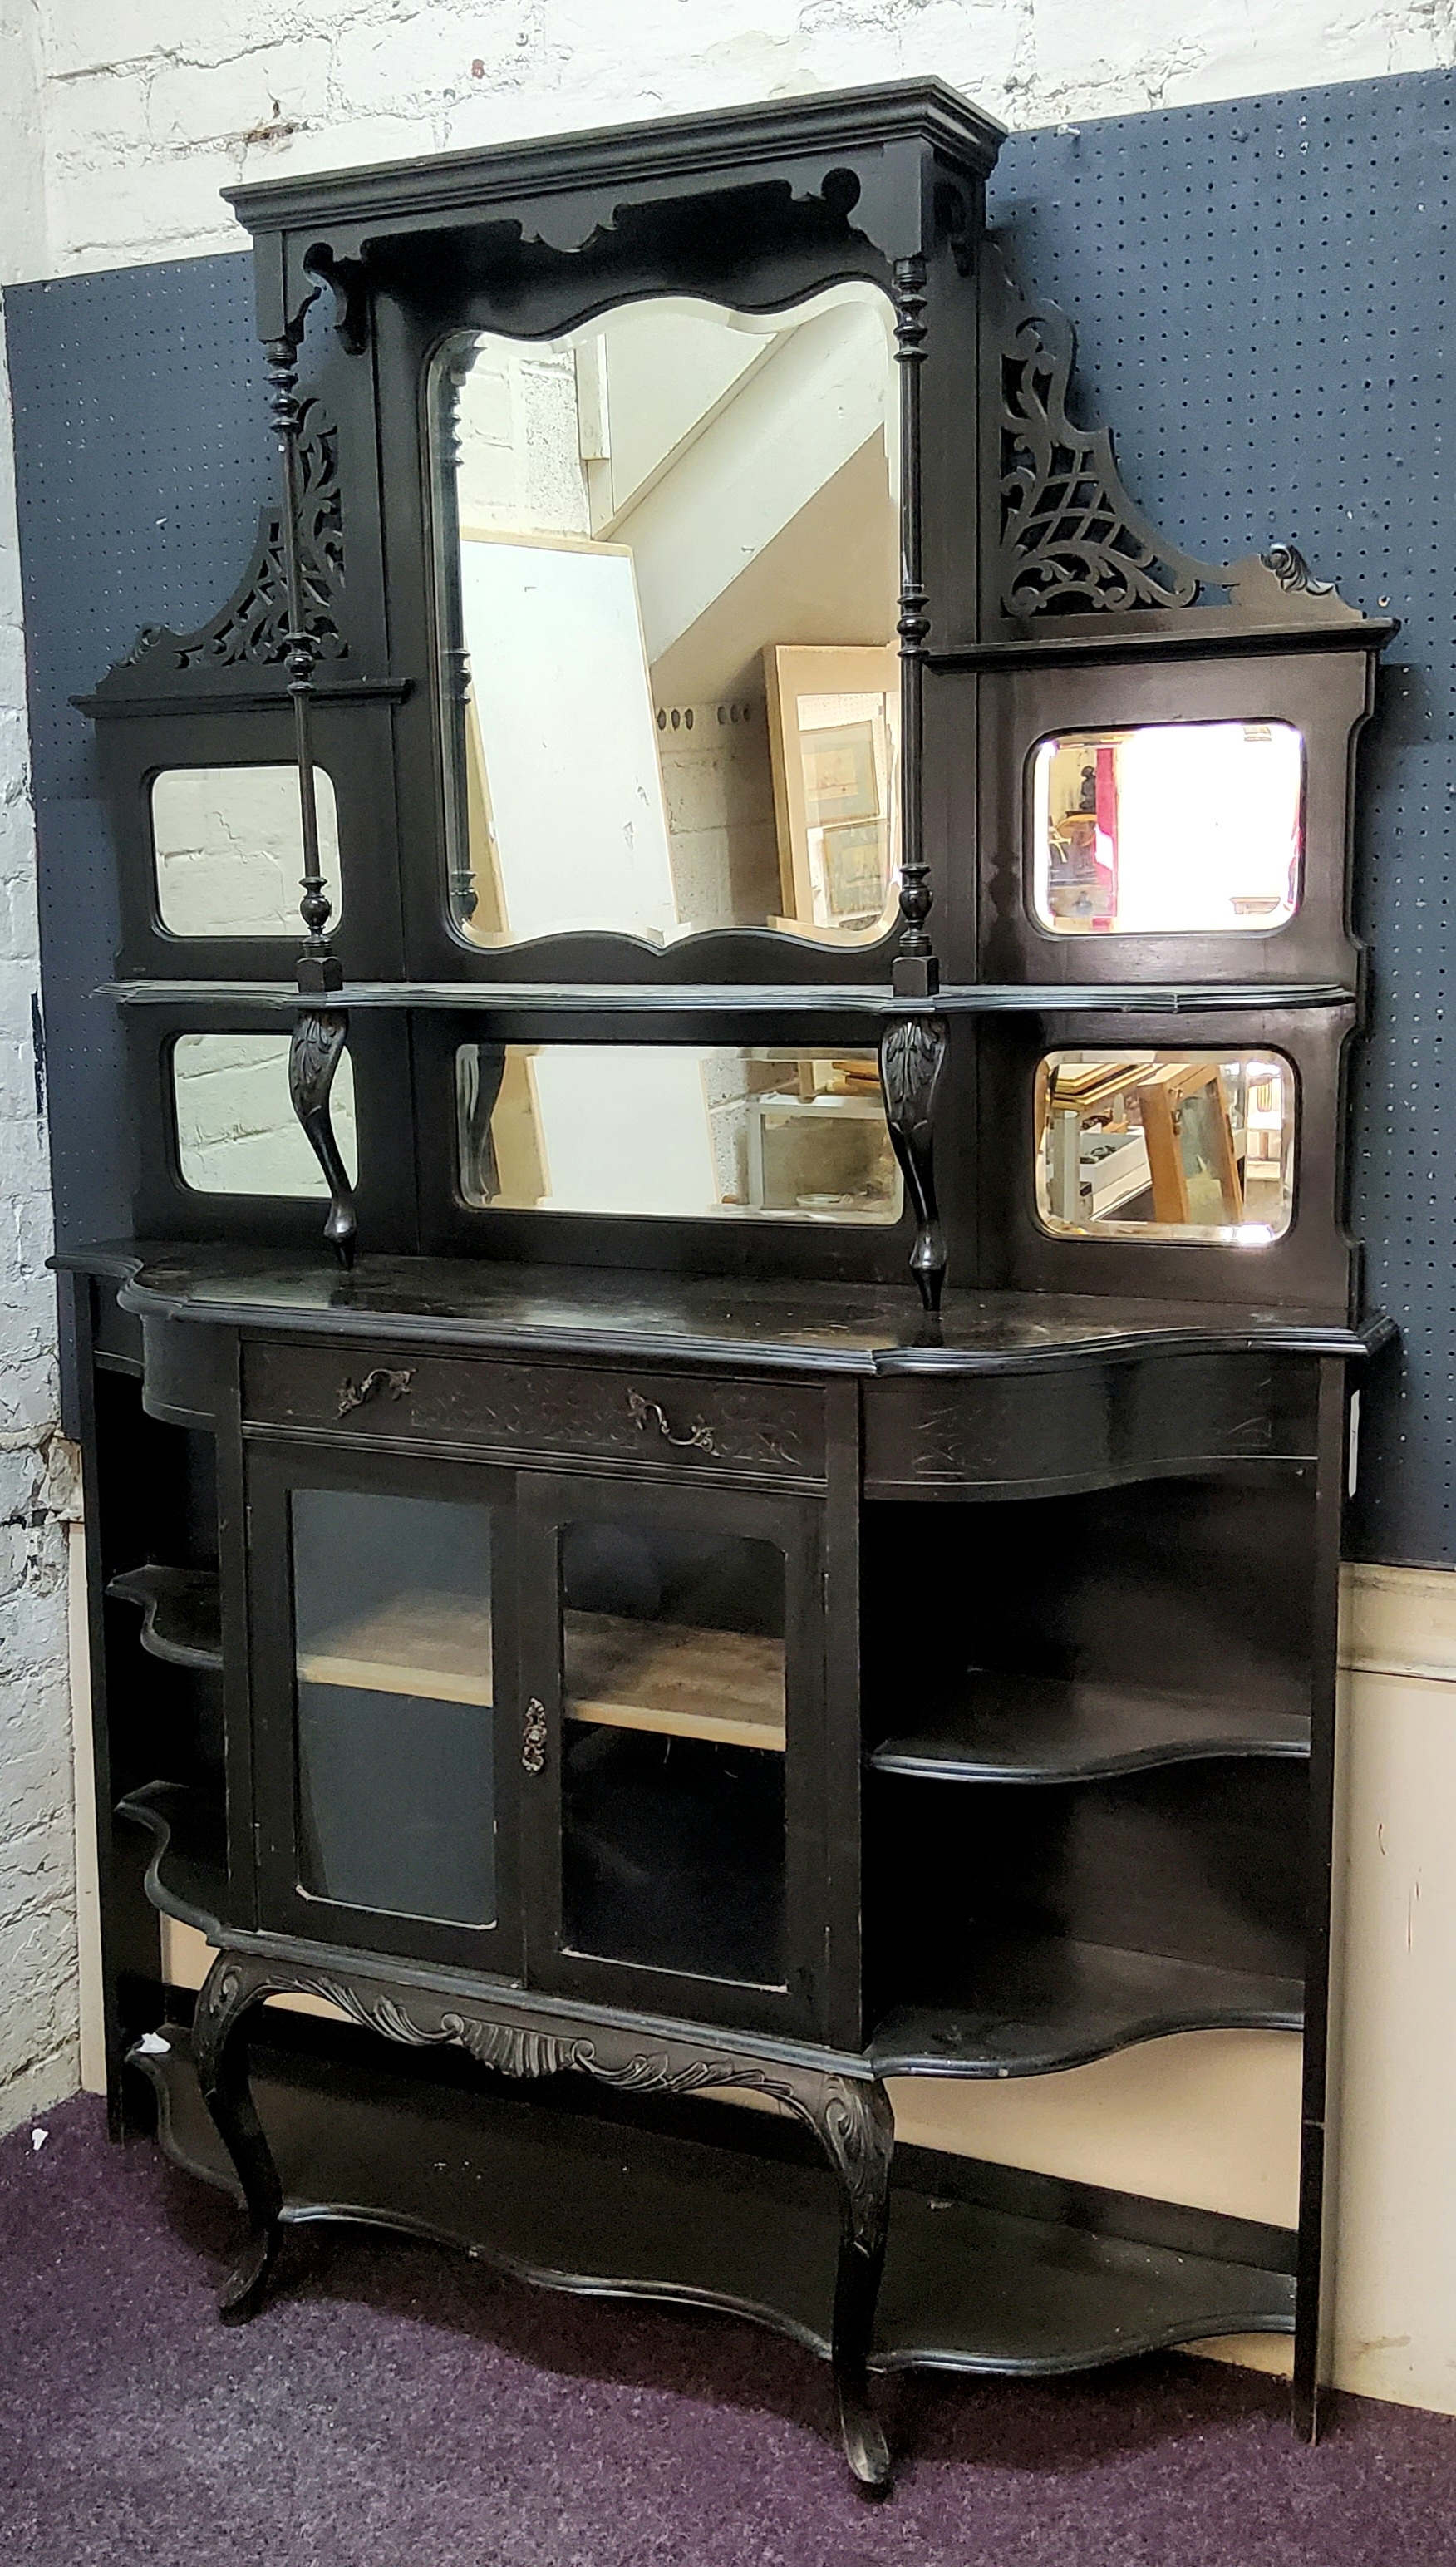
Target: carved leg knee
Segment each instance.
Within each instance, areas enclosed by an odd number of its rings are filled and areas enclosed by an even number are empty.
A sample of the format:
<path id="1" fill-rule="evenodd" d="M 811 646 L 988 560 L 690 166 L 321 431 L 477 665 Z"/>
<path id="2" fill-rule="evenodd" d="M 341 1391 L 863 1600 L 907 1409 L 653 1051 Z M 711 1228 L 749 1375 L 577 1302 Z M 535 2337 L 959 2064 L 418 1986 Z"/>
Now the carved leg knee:
<path id="1" fill-rule="evenodd" d="M 250 2233 L 243 2254 L 219 2294 L 219 2313 L 234 2320 L 248 2317 L 259 2307 L 277 2255 L 284 2198 L 279 2175 L 251 2095 L 246 2021 L 261 1991 L 241 1964 L 220 1954 L 199 1996 L 193 2030 L 193 2056 L 199 2087 L 235 2170 L 249 2217 Z"/>

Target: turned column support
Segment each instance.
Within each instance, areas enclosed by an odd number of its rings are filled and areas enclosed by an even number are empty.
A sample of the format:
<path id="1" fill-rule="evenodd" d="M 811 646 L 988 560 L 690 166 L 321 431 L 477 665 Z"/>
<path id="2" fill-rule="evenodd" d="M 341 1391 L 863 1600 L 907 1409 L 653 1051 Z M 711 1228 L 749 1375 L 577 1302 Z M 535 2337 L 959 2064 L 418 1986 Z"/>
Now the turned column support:
<path id="1" fill-rule="evenodd" d="M 329 1094 L 348 1033 L 348 1014 L 327 1002 L 343 987 L 343 969 L 326 933 L 334 908 L 323 875 L 318 819 L 313 731 L 314 677 L 320 642 L 308 614 L 302 554 L 300 440 L 302 410 L 298 395 L 298 361 L 307 315 L 321 288 L 317 282 L 267 351 L 272 420 L 279 439 L 283 474 L 282 540 L 288 628 L 284 642 L 289 696 L 293 711 L 303 856 L 300 913 L 307 935 L 297 964 L 297 985 L 303 1004 L 295 1024 L 290 1053 L 290 1089 L 295 1111 L 324 1173 L 331 1197 L 325 1235 L 345 1268 L 353 1263 L 357 1226 L 354 1195 L 332 1125 Z"/>

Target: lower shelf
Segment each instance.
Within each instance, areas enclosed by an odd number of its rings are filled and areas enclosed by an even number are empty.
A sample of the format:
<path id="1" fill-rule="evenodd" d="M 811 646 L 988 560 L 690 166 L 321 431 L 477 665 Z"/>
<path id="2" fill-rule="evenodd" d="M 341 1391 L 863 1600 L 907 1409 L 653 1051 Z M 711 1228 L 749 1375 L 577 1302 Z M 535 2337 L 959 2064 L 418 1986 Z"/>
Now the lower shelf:
<path id="1" fill-rule="evenodd" d="M 280 2167 L 290 2221 L 359 2220 L 444 2240 L 537 2284 L 588 2294 L 671 2300 L 727 2310 L 769 2325 L 828 2357 L 839 2220 L 836 2183 L 770 2117 L 701 2103 L 687 2117 L 694 2135 L 560 2103 L 394 2071 L 370 2044 L 366 2061 L 259 2042 L 254 2047 L 254 2094 Z M 1205 2337 L 1294 2328 L 1291 2234 L 911 2148 L 899 2153 L 873 2366 L 1030 2375 L 1070 2372 Z M 169 2025 L 130 2055 L 157 2092 L 161 2145 L 173 2161 L 213 2184 L 236 2188 L 197 2089 L 186 2031 Z"/>

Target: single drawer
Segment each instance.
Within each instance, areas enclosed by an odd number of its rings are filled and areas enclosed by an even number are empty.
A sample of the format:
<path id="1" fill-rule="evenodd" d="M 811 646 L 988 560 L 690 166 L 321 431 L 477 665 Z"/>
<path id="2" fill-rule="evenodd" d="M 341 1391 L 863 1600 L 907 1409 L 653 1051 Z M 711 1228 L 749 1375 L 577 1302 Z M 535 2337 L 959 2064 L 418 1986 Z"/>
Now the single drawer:
<path id="1" fill-rule="evenodd" d="M 244 1350 L 244 1414 L 250 1423 L 367 1442 L 463 1448 L 513 1459 L 578 1457 L 700 1475 L 818 1484 L 825 1478 L 824 1394 L 806 1383 L 736 1381 L 694 1374 L 513 1362 L 385 1348 L 253 1343 Z"/>
<path id="2" fill-rule="evenodd" d="M 1311 1460 L 1318 1452 L 1315 1362 L 1244 1351 L 1212 1355 L 1172 1351 L 1141 1359 L 1090 1362 L 1077 1367 L 942 1377 L 926 1373 L 872 1383 L 864 1402 L 864 1487 L 869 1497 L 1029 1495 L 1093 1488 L 1242 1461 Z"/>

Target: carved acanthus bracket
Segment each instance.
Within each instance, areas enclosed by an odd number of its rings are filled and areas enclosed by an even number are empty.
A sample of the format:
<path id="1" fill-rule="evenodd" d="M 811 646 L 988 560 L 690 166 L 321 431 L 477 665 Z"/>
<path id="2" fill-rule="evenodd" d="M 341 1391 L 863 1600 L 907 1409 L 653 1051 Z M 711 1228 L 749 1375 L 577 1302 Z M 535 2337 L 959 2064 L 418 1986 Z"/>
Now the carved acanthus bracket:
<path id="1" fill-rule="evenodd" d="M 1330 583 L 1318 581 L 1293 543 L 1274 543 L 1266 553 L 1231 565 L 1201 561 L 1165 539 L 1133 502 L 1120 477 L 1110 429 L 1080 428 L 1068 416 L 1077 337 L 1070 319 L 1050 302 L 1031 303 L 1015 287 L 995 251 L 988 247 L 985 270 L 988 319 L 1000 361 L 993 422 L 999 526 L 991 611 L 1011 618 L 1193 608 L 1207 589 L 1223 589 L 1234 607 L 1257 615 L 1326 622 L 1361 621 Z"/>
<path id="2" fill-rule="evenodd" d="M 943 1018 L 918 1014 L 889 1021 L 880 1041 L 880 1072 L 886 1119 L 892 1145 L 910 1198 L 917 1226 L 910 1262 L 926 1311 L 939 1310 L 948 1261 L 947 1249 L 939 1220 L 933 1170 L 934 1106 L 948 1045 L 948 1026 Z"/>
<path id="3" fill-rule="evenodd" d="M 151 676 L 283 667 L 288 660 L 290 623 L 282 512 L 276 507 L 264 512 L 253 557 L 241 583 L 210 624 L 181 637 L 163 626 L 142 627 L 128 656 L 113 671 L 146 670 Z M 312 396 L 299 404 L 300 559 L 306 627 L 317 660 L 340 662 L 350 657 L 341 619 L 346 562 L 338 429 Z"/>
<path id="4" fill-rule="evenodd" d="M 307 398 L 299 408 L 300 560 L 307 631 L 317 659 L 342 660 L 349 654 L 339 623 L 339 596 L 346 572 L 337 429 L 322 414 L 317 400 Z M 180 670 L 247 663 L 255 667 L 280 665 L 287 660 L 290 628 L 284 534 L 279 512 L 265 516 L 258 551 L 244 584 L 210 627 L 179 644 L 173 665 Z"/>
<path id="5" fill-rule="evenodd" d="M 289 1073 L 291 1098 L 296 1115 L 317 1157 L 330 1190 L 330 1210 L 323 1234 L 346 1269 L 353 1265 L 358 1224 L 353 1187 L 333 1127 L 330 1102 L 334 1078 L 348 1039 L 349 1017 L 343 1009 L 305 1005 L 296 1019 L 290 1049 Z"/>

